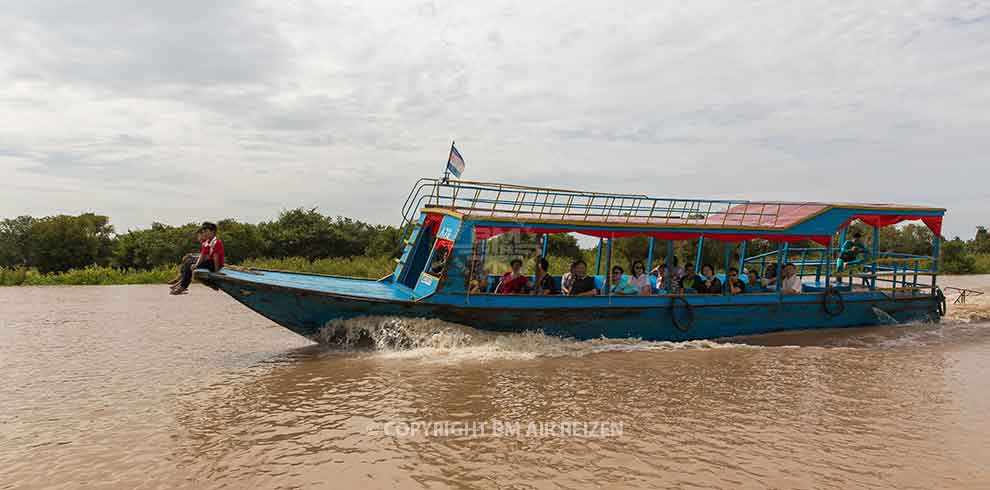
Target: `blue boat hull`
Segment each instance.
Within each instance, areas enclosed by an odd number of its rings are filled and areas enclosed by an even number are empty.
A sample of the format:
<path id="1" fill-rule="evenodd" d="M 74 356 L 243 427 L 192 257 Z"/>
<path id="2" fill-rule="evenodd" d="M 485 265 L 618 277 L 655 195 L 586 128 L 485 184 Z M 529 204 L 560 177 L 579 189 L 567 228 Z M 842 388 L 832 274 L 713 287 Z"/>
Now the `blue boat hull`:
<path id="1" fill-rule="evenodd" d="M 892 322 L 938 321 L 936 299 L 928 295 L 888 296 L 882 293 L 865 291 L 845 294 L 842 313 L 831 315 L 823 309 L 821 293 L 784 296 L 769 294 L 734 296 L 688 296 L 675 300 L 665 297 L 606 297 L 584 298 L 521 296 L 468 296 L 457 294 L 440 294 L 418 301 L 361 297 L 232 279 L 210 274 L 204 282 L 222 290 L 249 308 L 300 335 L 312 337 L 333 321 L 369 316 L 390 316 L 439 319 L 483 330 L 511 332 L 540 329 L 546 334 L 578 339 L 613 338 L 677 341 L 748 335 L 781 331 L 878 325 Z"/>

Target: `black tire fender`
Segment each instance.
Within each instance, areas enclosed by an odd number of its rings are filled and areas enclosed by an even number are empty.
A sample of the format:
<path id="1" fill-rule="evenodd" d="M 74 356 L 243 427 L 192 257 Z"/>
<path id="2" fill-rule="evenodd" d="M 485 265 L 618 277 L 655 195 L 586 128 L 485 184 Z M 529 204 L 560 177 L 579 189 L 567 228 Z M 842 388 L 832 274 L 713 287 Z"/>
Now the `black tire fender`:
<path id="1" fill-rule="evenodd" d="M 676 329 L 682 332 L 688 332 L 693 326 L 695 319 L 693 308 L 683 296 L 672 296 L 671 299 L 669 309 L 671 319 L 673 324 Z M 683 303 L 688 315 L 688 320 L 686 324 L 682 324 L 680 320 L 678 320 L 676 313 L 677 301 Z"/>
<path id="2" fill-rule="evenodd" d="M 841 315 L 845 310 L 845 305 L 844 298 L 839 290 L 833 287 L 829 286 L 825 291 L 822 298 L 822 304 L 823 310 L 827 315 L 835 317 Z M 837 308 L 829 307 L 834 304 Z M 830 298 L 836 298 L 833 302 Z"/>
<path id="3" fill-rule="evenodd" d="M 935 289 L 935 296 L 937 303 L 937 312 L 940 317 L 944 317 L 947 312 L 947 304 L 946 297 L 940 287 Z"/>

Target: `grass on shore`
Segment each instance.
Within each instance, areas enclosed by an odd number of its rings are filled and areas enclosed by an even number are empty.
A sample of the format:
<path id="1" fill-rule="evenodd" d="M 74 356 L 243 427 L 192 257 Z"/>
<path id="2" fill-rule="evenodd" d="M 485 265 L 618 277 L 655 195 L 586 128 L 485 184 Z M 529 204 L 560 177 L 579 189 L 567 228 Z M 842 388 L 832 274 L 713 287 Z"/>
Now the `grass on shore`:
<path id="1" fill-rule="evenodd" d="M 82 269 L 76 269 L 61 273 L 43 274 L 34 269 L 19 268 L 13 269 L 0 267 L 0 286 L 90 285 L 164 284 L 177 275 L 179 267 L 163 267 L 146 271 L 92 266 Z M 250 259 L 239 265 L 243 267 L 359 277 L 381 278 L 394 270 L 395 262 L 389 257 L 357 257 L 317 260 L 312 262 L 300 257 L 277 259 Z"/>
<path id="2" fill-rule="evenodd" d="M 293 257 L 277 259 L 262 258 L 258 259 L 249 259 L 238 265 L 249 268 L 311 273 L 357 277 L 365 277 L 378 279 L 390 274 L 395 270 L 396 262 L 390 257 L 374 257 L 356 256 L 347 258 L 320 259 L 311 262 L 303 257 Z"/>
<path id="3" fill-rule="evenodd" d="M 61 273 L 43 274 L 33 269 L 12 269 L 0 268 L 0 286 L 22 286 L 71 285 L 115 285 L 138 284 L 153 284 L 164 283 L 176 275 L 175 269 L 167 268 L 160 268 L 148 271 L 138 270 L 126 270 L 93 266 L 82 269 L 76 269 Z"/>
<path id="4" fill-rule="evenodd" d="M 975 262 L 975 270 L 977 274 L 981 274 L 990 273 L 990 254 L 974 254 Z"/>

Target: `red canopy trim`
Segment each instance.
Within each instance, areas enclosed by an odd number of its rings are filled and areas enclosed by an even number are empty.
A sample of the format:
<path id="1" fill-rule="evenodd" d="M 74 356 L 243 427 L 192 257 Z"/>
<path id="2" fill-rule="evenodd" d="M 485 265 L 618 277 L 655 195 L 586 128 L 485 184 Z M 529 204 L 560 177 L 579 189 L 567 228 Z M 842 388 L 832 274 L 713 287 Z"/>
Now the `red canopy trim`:
<path id="1" fill-rule="evenodd" d="M 895 215 L 875 214 L 857 214 L 848 219 L 839 229 L 845 228 L 853 221 L 858 219 L 872 226 L 881 228 L 899 223 L 905 221 L 921 220 L 936 236 L 940 236 L 942 227 L 943 220 L 942 216 Z"/>
<path id="2" fill-rule="evenodd" d="M 427 214 L 423 224 L 423 229 L 429 231 L 433 234 L 436 234 L 436 232 L 442 222 L 444 216 L 441 214 L 435 214 L 431 213 Z"/>
<path id="3" fill-rule="evenodd" d="M 740 242 L 755 239 L 765 239 L 780 242 L 792 242 L 804 240 L 812 240 L 823 245 L 828 245 L 831 236 L 825 235 L 778 235 L 762 233 L 753 234 L 737 233 L 666 232 L 626 231 L 594 230 L 590 229 L 576 230 L 540 228 L 501 227 L 497 226 L 475 226 L 475 240 L 486 240 L 508 232 L 523 232 L 537 234 L 549 234 L 574 232 L 588 236 L 603 238 L 619 238 L 639 235 L 643 235 L 663 240 L 691 240 L 702 236 L 712 239 L 725 242 Z"/>

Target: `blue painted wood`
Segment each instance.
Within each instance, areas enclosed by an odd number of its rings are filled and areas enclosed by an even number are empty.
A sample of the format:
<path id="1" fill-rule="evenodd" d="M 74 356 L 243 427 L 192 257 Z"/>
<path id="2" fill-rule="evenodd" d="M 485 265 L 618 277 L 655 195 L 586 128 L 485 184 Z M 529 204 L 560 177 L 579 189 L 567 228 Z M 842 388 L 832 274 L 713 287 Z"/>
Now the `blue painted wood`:
<path id="1" fill-rule="evenodd" d="M 655 241 L 654 237 L 650 237 L 648 241 L 648 253 L 647 262 L 645 268 L 647 274 L 652 270 L 652 263 L 654 251 L 654 241 Z"/>
<path id="2" fill-rule="evenodd" d="M 694 264 L 696 273 L 700 273 L 701 267 L 702 254 L 703 248 L 704 238 L 703 236 L 698 238 L 698 242 L 695 262 Z"/>
<path id="3" fill-rule="evenodd" d="M 740 273 L 740 277 L 746 276 L 745 265 L 747 250 L 748 241 L 743 241 L 740 247 L 739 266 L 738 268 Z"/>
<path id="4" fill-rule="evenodd" d="M 301 335 L 312 336 L 332 321 L 367 316 L 390 316 L 435 318 L 486 330 L 513 332 L 542 329 L 546 334 L 583 339 L 604 337 L 675 341 L 765 333 L 774 331 L 876 325 L 884 322 L 873 310 L 877 308 L 900 321 L 937 320 L 935 300 L 930 294 L 894 299 L 875 292 L 845 293 L 845 313 L 834 317 L 823 312 L 820 293 L 778 297 L 775 293 L 732 296 L 708 295 L 689 295 L 683 297 L 694 313 L 694 322 L 688 322 L 685 308 L 679 302 L 672 310 L 670 296 L 600 296 L 592 297 L 438 294 L 420 301 L 410 301 L 407 288 L 364 280 L 280 273 L 253 274 L 228 272 L 218 274 L 197 270 L 197 277 L 219 288 L 256 312 Z M 672 314 L 690 325 L 687 331 L 677 330 L 672 319 Z M 349 296 L 336 291 L 349 291 Z"/>
<path id="5" fill-rule="evenodd" d="M 833 260 L 832 243 L 831 238 L 827 247 L 826 257 L 824 261 L 825 271 L 825 282 L 826 286 L 831 285 L 831 272 Z M 820 277 L 820 273 L 816 275 L 816 279 Z"/>
<path id="6" fill-rule="evenodd" d="M 421 273 L 420 277 L 413 292 L 413 296 L 418 299 L 429 296 L 436 292 L 439 283 L 439 279 L 425 272 Z"/>
<path id="7" fill-rule="evenodd" d="M 729 270 L 732 266 L 731 261 L 731 243 L 727 242 L 725 244 L 725 275 L 719 280 L 723 286 L 723 294 L 727 295 L 731 293 L 731 289 L 728 285 L 727 279 L 729 275 Z"/>

